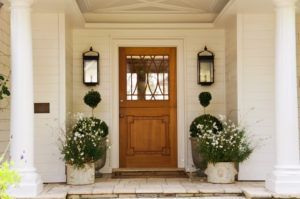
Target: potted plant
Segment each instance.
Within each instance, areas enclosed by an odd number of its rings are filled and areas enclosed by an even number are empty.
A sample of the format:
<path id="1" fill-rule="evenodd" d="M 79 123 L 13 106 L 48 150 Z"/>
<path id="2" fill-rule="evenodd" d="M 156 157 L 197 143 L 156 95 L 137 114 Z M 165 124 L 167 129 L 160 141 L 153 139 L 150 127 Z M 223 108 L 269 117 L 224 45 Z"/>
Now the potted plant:
<path id="1" fill-rule="evenodd" d="M 200 104 L 202 105 L 204 114 L 201 115 L 194 119 L 190 126 L 190 135 L 192 154 L 193 162 L 198 172 L 199 177 L 200 176 L 204 176 L 204 170 L 206 169 L 207 163 L 205 160 L 198 151 L 198 145 L 199 145 L 198 141 L 199 135 L 203 135 L 206 131 L 210 131 L 211 130 L 215 132 L 221 130 L 222 130 L 222 125 L 220 121 L 215 117 L 209 114 L 206 114 L 206 112 L 205 108 L 209 105 L 212 98 L 211 94 L 208 92 L 201 92 L 198 97 L 199 99 Z M 216 124 L 217 128 L 218 129 L 213 129 L 213 124 Z M 197 127 L 201 126 L 202 128 L 200 129 Z"/>
<path id="2" fill-rule="evenodd" d="M 104 157 L 107 149 L 107 143 L 103 142 L 108 134 L 108 127 L 105 122 L 99 119 L 94 117 L 93 111 L 101 100 L 100 94 L 96 91 L 91 90 L 87 93 L 84 98 L 84 102 L 92 108 L 92 117 L 84 117 L 80 115 L 75 121 L 75 124 L 67 135 L 63 143 L 62 149 L 62 153 L 66 162 L 67 172 L 67 184 L 75 185 L 90 184 L 94 183 L 95 179 L 95 163 L 99 160 Z"/>
<path id="3" fill-rule="evenodd" d="M 245 128 L 235 125 L 232 121 L 224 119 L 226 118 L 222 116 L 220 119 L 223 127 L 221 131 L 217 126 L 217 123 L 213 123 L 213 130 L 206 131 L 200 124 L 197 128 L 201 131 L 205 131 L 205 133 L 198 135 L 198 151 L 208 163 L 205 173 L 207 177 L 208 182 L 215 183 L 232 183 L 235 181 L 235 177 L 237 173 L 235 166 L 236 163 L 239 163 L 247 159 L 253 151 L 253 147 L 252 147 L 246 134 Z"/>

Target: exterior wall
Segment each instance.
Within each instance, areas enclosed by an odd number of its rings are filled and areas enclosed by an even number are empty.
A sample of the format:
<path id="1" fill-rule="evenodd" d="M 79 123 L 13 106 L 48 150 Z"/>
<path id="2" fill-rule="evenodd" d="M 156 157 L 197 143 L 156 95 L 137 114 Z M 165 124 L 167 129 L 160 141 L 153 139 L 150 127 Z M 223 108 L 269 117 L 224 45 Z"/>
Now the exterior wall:
<path id="1" fill-rule="evenodd" d="M 44 182 L 56 182 L 65 181 L 65 167 L 64 163 L 60 158 L 58 138 L 62 124 L 65 119 L 66 106 L 65 103 L 65 75 L 64 71 L 66 59 L 70 60 L 69 56 L 65 56 L 65 42 L 70 41 L 65 39 L 65 26 L 64 28 L 65 19 L 63 14 L 52 13 L 54 14 L 33 14 L 32 18 L 33 40 L 33 54 L 34 76 L 34 101 L 37 103 L 45 102 L 50 103 L 50 114 L 35 114 L 35 165 Z"/>
<path id="2" fill-rule="evenodd" d="M 235 122 L 239 121 L 238 120 L 238 113 L 237 106 L 238 108 L 237 99 L 237 46 L 237 19 L 236 17 L 232 17 L 226 27 L 226 50 L 225 48 L 226 56 L 226 114 L 228 118 L 229 119 Z"/>
<path id="3" fill-rule="evenodd" d="M 0 73 L 9 76 L 10 72 L 10 14 L 7 7 L 5 6 L 1 8 L 0 9 Z M 3 153 L 7 146 L 9 141 L 10 116 L 9 103 L 9 98 L 4 99 L 6 100 L 1 101 L 0 106 L 0 155 Z"/>
<path id="4" fill-rule="evenodd" d="M 185 101 L 183 107 L 185 115 L 182 117 L 184 121 L 177 121 L 184 125 L 185 132 L 182 133 L 184 137 L 179 138 L 183 143 L 183 139 L 188 140 L 189 135 L 188 133 L 189 125 L 195 117 L 203 113 L 198 100 L 198 94 L 202 91 L 211 91 L 213 98 L 212 103 L 207 111 L 212 114 L 225 114 L 225 31 L 215 29 L 207 30 L 148 30 L 139 29 L 129 30 L 113 30 L 105 29 L 101 30 L 93 29 L 74 30 L 73 39 L 74 58 L 73 63 L 73 112 L 82 112 L 86 114 L 91 114 L 90 110 L 83 102 L 83 96 L 90 88 L 82 84 L 82 52 L 87 51 L 91 45 L 96 50 L 100 52 L 100 85 L 92 88 L 101 92 L 102 97 L 102 101 L 95 111 L 95 116 L 104 120 L 108 123 L 110 130 L 110 136 L 115 137 L 119 133 L 117 129 L 112 126 L 112 124 L 119 121 L 113 121 L 114 118 L 112 112 L 119 106 L 113 103 L 117 97 L 112 91 L 112 85 L 117 83 L 113 81 L 113 62 L 117 62 L 117 57 L 112 54 L 113 50 L 111 46 L 116 39 L 139 40 L 140 42 L 139 46 L 149 46 L 146 41 L 150 39 L 166 41 L 173 39 L 179 39 L 183 40 L 184 46 L 183 54 L 184 64 L 176 66 L 182 68 L 185 73 L 177 75 L 185 79 L 185 83 L 184 88 L 185 92 L 179 95 L 184 95 Z M 197 68 L 197 53 L 204 48 L 205 45 L 216 54 L 216 80 L 215 84 L 209 87 L 204 87 L 197 85 L 197 78 L 196 74 Z M 111 167 L 116 168 L 117 164 L 111 162 L 118 162 L 118 156 L 115 154 L 108 157 L 106 166 L 103 170 L 105 173 L 111 171 Z M 180 160 L 183 163 L 181 167 L 192 168 L 191 154 L 187 152 L 187 145 L 185 145 L 183 151 L 186 161 Z M 116 139 L 111 139 L 112 149 L 119 144 Z"/>
<path id="5" fill-rule="evenodd" d="M 275 17 L 272 15 L 245 14 L 243 15 L 238 15 L 237 28 L 237 49 L 238 55 L 237 59 L 238 81 L 238 100 L 239 122 L 247 126 L 250 138 L 252 136 L 257 146 L 254 152 L 249 159 L 240 165 L 239 180 L 262 180 L 266 179 L 266 174 L 270 172 L 274 163 L 275 157 L 274 150 L 274 141 L 273 137 L 275 132 L 274 101 L 274 84 L 275 36 Z"/>

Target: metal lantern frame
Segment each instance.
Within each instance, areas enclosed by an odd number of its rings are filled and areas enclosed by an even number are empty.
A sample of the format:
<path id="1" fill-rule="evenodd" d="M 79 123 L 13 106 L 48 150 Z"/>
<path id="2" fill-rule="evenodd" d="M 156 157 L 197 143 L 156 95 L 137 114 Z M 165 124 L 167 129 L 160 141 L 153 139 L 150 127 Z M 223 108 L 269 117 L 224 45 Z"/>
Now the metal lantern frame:
<path id="1" fill-rule="evenodd" d="M 93 47 L 90 47 L 89 51 L 87 51 L 82 54 L 83 62 L 83 83 L 88 86 L 91 86 L 98 85 L 100 81 L 99 75 L 100 77 L 99 70 L 99 64 L 100 56 L 99 52 L 93 50 Z M 91 61 L 93 60 L 97 62 L 97 82 L 85 82 L 85 61 Z M 95 55 L 91 55 L 91 53 L 95 53 Z"/>
<path id="2" fill-rule="evenodd" d="M 214 58 L 215 56 L 213 52 L 209 50 L 208 49 L 206 45 L 204 49 L 204 50 L 199 52 L 198 55 L 197 72 L 197 80 L 199 85 L 208 86 L 213 84 L 214 82 L 214 75 L 215 71 Z M 212 67 L 212 74 L 211 81 L 207 82 L 208 81 L 201 81 L 200 74 L 201 76 L 201 63 L 204 62 L 210 62 Z"/>

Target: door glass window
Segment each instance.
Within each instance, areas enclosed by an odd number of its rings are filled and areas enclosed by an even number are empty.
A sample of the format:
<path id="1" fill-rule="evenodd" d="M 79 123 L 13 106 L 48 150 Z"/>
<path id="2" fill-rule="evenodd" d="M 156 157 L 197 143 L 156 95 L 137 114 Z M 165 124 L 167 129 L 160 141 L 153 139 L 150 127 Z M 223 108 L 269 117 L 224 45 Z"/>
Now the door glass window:
<path id="1" fill-rule="evenodd" d="M 148 55 L 146 56 L 126 56 L 126 61 L 127 73 L 126 71 L 127 79 L 127 87 L 126 85 L 127 90 L 126 95 L 127 93 L 127 100 L 169 100 L 169 56 L 165 55 Z"/>

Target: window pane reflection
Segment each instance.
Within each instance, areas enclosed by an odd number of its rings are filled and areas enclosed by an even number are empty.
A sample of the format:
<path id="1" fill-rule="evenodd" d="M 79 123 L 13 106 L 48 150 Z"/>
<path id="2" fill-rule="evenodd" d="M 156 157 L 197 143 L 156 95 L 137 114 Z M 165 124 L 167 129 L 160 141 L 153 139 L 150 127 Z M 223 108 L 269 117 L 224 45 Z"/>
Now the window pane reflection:
<path id="1" fill-rule="evenodd" d="M 145 56 L 126 56 L 127 62 L 127 100 L 169 100 L 169 57 L 165 55 L 156 56 L 149 55 Z"/>

